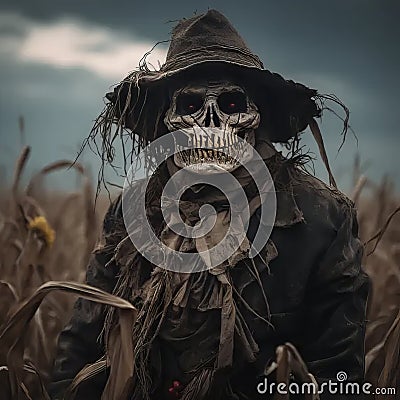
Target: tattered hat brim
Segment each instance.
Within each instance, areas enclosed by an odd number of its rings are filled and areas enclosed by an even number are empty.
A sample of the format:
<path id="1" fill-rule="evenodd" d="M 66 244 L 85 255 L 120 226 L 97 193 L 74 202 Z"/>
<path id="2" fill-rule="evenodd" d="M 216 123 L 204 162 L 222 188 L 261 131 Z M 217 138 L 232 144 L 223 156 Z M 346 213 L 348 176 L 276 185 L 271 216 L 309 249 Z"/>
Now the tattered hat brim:
<path id="1" fill-rule="evenodd" d="M 216 10 L 209 10 L 205 13 L 181 20 L 173 29 L 165 64 L 157 71 L 152 71 L 146 61 L 146 55 L 142 58 L 139 69 L 129 75 L 106 96 L 109 101 L 96 120 L 87 140 L 96 143 L 96 148 L 102 159 L 102 165 L 107 162 L 112 164 L 115 158 L 114 141 L 119 137 L 123 148 L 124 162 L 125 169 L 127 160 L 131 162 L 149 142 L 168 132 L 164 119 L 169 108 L 174 90 L 196 80 L 231 80 L 244 87 L 260 111 L 261 121 L 255 135 L 266 138 L 273 142 L 287 143 L 291 141 L 292 153 L 297 155 L 299 134 L 309 126 L 316 141 L 324 163 L 333 181 L 321 133 L 314 118 L 321 116 L 323 109 L 330 109 L 324 105 L 325 100 L 333 101 L 345 111 L 343 122 L 343 140 L 345 139 L 349 120 L 349 110 L 335 95 L 322 95 L 302 84 L 284 78 L 280 75 L 265 69 L 259 57 L 252 52 L 228 19 Z M 124 151 L 126 142 L 132 148 L 129 152 Z M 95 141 L 99 136 L 101 140 L 101 146 Z"/>
<path id="2" fill-rule="evenodd" d="M 115 118 L 119 120 L 125 128 L 131 129 L 138 135 L 149 141 L 166 132 L 159 115 L 156 122 L 154 110 L 161 111 L 165 114 L 169 106 L 169 89 L 181 81 L 186 81 L 200 76 L 205 77 L 210 74 L 233 76 L 236 81 L 250 90 L 259 109 L 262 117 L 268 115 L 270 128 L 269 137 L 273 142 L 285 142 L 307 128 L 309 119 L 320 115 L 320 110 L 316 104 L 315 98 L 317 91 L 299 83 L 285 79 L 280 75 L 237 59 L 230 59 L 225 52 L 222 60 L 215 56 L 205 60 L 204 55 L 197 58 L 192 52 L 189 65 L 185 65 L 179 60 L 180 67 L 175 68 L 170 64 L 158 71 L 135 71 L 120 83 L 114 90 L 105 96 L 116 106 Z"/>
<path id="3" fill-rule="evenodd" d="M 171 90 L 178 83 L 183 84 L 199 77 L 215 79 L 228 78 L 233 78 L 237 84 L 245 86 L 260 110 L 262 128 L 268 128 L 268 137 L 275 142 L 285 142 L 306 128 L 309 120 L 320 114 L 314 98 L 316 91 L 298 83 L 286 79 L 265 69 L 260 58 L 249 49 L 245 42 L 227 18 L 216 10 L 211 9 L 204 13 L 180 20 L 173 29 L 165 64 L 157 71 L 150 71 L 146 63 L 146 57 L 142 58 L 141 68 L 130 75 L 107 97 L 115 107 L 111 110 L 119 125 L 129 129 L 145 141 L 151 140 L 165 132 L 163 117 L 169 106 Z"/>

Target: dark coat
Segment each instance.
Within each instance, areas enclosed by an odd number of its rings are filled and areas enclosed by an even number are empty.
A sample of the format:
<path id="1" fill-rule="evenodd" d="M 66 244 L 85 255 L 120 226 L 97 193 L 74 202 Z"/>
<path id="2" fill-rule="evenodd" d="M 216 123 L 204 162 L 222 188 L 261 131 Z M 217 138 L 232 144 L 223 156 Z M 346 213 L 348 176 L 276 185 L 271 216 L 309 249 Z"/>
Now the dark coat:
<path id="1" fill-rule="evenodd" d="M 311 373 L 321 382 L 330 379 L 335 380 L 338 372 L 343 371 L 347 374 L 347 381 L 362 382 L 364 377 L 364 346 L 366 305 L 369 288 L 369 279 L 361 267 L 363 248 L 358 236 L 358 228 L 354 204 L 337 190 L 327 187 L 322 181 L 299 171 L 290 187 L 277 193 L 277 216 L 274 228 L 264 255 L 265 264 L 257 265 L 269 303 L 273 329 L 245 309 L 241 310 L 260 349 L 257 359 L 254 363 L 235 365 L 231 385 L 236 393 L 243 393 L 247 396 L 238 398 L 265 399 L 267 395 L 257 397 L 256 388 L 266 366 L 275 356 L 275 347 L 288 341 L 295 345 L 304 359 Z M 75 305 L 73 317 L 60 335 L 51 388 L 53 398 L 58 399 L 76 374 L 84 365 L 96 361 L 104 352 L 103 344 L 97 340 L 104 324 L 104 311 L 102 306 L 79 298 Z M 118 266 L 114 263 L 104 266 L 111 260 L 115 247 L 122 238 L 120 229 L 123 224 L 118 201 L 110 207 L 104 221 L 105 244 L 93 254 L 87 273 L 87 283 L 111 292 L 116 284 Z M 257 282 L 238 264 L 232 271 L 232 278 L 236 288 L 249 305 L 261 315 L 266 315 L 265 303 Z M 160 351 L 165 355 L 163 382 L 153 398 L 162 399 L 170 381 L 179 378 L 179 369 L 174 368 L 176 363 L 166 347 Z M 89 386 L 83 386 L 78 394 L 77 399 L 99 399 L 106 379 L 105 373 Z M 250 241 L 258 225 L 258 212 L 251 219 L 248 234 Z M 334 399 L 346 398 L 335 394 Z"/>

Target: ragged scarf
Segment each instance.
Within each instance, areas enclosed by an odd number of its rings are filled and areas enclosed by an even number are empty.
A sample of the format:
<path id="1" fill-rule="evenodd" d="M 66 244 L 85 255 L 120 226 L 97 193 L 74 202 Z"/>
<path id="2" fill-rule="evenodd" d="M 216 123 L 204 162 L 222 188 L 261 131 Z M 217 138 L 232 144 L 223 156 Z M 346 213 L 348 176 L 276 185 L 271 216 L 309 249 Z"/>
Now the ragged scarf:
<path id="1" fill-rule="evenodd" d="M 168 367 L 154 361 L 155 343 L 159 339 L 177 355 L 180 369 L 185 376 L 180 398 L 184 400 L 195 399 L 210 399 L 223 391 L 229 391 L 229 371 L 233 364 L 234 346 L 243 350 L 242 358 L 248 362 L 254 361 L 258 346 L 236 304 L 238 300 L 229 270 L 248 257 L 250 243 L 246 236 L 232 256 L 216 267 L 195 274 L 170 272 L 148 262 L 136 251 L 128 235 L 115 249 L 113 260 L 120 266 L 121 273 L 114 293 L 133 302 L 140 310 L 132 335 L 135 358 L 132 391 L 129 397 L 136 400 L 152 398 L 155 388 L 162 385 L 163 369 Z M 187 225 L 194 226 L 199 220 L 198 210 L 204 204 L 212 204 L 217 212 L 216 222 L 209 234 L 204 237 L 192 239 L 179 236 L 171 228 L 177 219 L 176 215 L 166 213 L 166 221 L 162 221 L 160 202 L 161 184 L 155 184 L 152 188 L 147 207 L 149 220 L 155 228 L 157 235 L 168 247 L 181 252 L 201 252 L 213 247 L 225 236 L 231 217 L 225 196 L 219 191 L 207 186 L 194 187 L 188 197 L 179 202 L 180 215 Z M 260 205 L 260 198 L 253 181 L 245 168 L 239 167 L 233 174 L 246 194 L 250 215 L 254 213 Z M 281 157 L 268 142 L 257 143 L 256 148 L 273 175 L 273 170 Z M 111 309 L 106 318 L 106 336 L 110 334 L 115 318 Z M 166 167 L 169 177 L 176 172 L 176 166 L 168 161 Z M 192 355 L 197 345 L 203 353 L 198 356 Z M 269 315 L 259 317 L 269 323 Z M 142 229 L 139 221 L 136 229 Z M 192 337 L 193 341 L 184 338 Z M 202 260 L 207 264 L 207 259 Z"/>

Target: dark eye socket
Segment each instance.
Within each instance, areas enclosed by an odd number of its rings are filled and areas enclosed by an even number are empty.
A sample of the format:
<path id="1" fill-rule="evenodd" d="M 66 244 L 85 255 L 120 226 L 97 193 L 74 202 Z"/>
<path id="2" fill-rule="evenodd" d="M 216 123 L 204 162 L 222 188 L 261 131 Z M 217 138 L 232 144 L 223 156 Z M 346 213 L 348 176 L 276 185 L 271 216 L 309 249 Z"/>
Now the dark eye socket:
<path id="1" fill-rule="evenodd" d="M 218 98 L 218 105 L 222 112 L 227 114 L 231 114 L 243 112 L 247 112 L 247 102 L 245 94 L 241 92 L 237 91 L 238 92 L 226 92 L 221 94 Z"/>
<path id="2" fill-rule="evenodd" d="M 187 115 L 192 114 L 199 110 L 201 107 L 203 103 L 203 99 L 201 95 L 192 93 L 183 93 L 178 96 L 177 101 L 177 108 L 176 110 L 179 115 Z"/>

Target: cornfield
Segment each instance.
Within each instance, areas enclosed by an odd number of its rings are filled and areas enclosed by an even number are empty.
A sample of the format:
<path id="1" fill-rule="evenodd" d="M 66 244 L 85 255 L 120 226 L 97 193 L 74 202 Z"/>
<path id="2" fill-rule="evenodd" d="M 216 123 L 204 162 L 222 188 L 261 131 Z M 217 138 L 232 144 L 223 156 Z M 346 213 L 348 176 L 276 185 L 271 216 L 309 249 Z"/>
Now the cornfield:
<path id="1" fill-rule="evenodd" d="M 69 319 L 74 301 L 81 296 L 119 308 L 120 326 L 125 328 L 134 322 L 135 309 L 126 301 L 80 283 L 84 281 L 86 264 L 97 239 L 103 216 L 109 203 L 108 198 L 99 197 L 95 208 L 93 187 L 84 167 L 70 161 L 58 161 L 45 167 L 31 179 L 25 189 L 21 188 L 21 179 L 30 149 L 25 147 L 16 163 L 15 174 L 11 187 L 2 193 L 0 200 L 0 375 L 2 399 L 49 399 L 46 389 L 55 353 L 58 334 Z M 365 243 L 364 267 L 372 279 L 372 292 L 369 300 L 366 342 L 366 380 L 376 386 L 395 388 L 397 395 L 388 395 L 379 398 L 400 399 L 400 227 L 398 214 L 399 201 L 389 180 L 385 179 L 379 184 L 375 184 L 360 173 L 359 162 L 356 161 L 354 169 L 354 189 L 351 195 L 358 207 L 360 236 Z M 275 367 L 280 381 L 287 381 L 291 372 L 302 382 L 309 382 L 313 380 L 296 349 L 289 343 L 278 347 Z M 82 190 L 72 193 L 59 193 L 46 190 L 43 183 L 45 175 L 65 169 L 82 177 Z M 105 399 L 117 398 L 123 389 L 124 382 L 108 381 L 106 391 Z M 111 358 L 111 368 L 118 368 L 118 363 L 124 362 L 117 353 Z M 84 370 L 76 379 L 77 383 L 91 372 Z M 119 340 L 126 340 L 121 329 Z M 127 352 L 125 361 L 134 355 Z M 309 395 L 308 399 L 315 399 L 319 396 Z"/>

